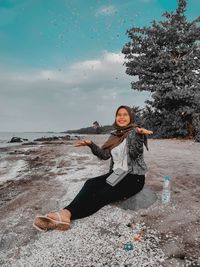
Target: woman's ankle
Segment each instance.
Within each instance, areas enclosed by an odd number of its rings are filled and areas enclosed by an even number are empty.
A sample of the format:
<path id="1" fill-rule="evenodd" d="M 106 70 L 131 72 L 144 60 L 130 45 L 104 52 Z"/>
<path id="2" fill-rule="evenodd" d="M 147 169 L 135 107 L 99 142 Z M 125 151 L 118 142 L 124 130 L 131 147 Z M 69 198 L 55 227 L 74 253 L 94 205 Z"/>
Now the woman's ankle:
<path id="1" fill-rule="evenodd" d="M 68 215 L 69 219 L 71 218 L 71 212 L 67 209 L 63 209 L 64 212 L 65 210 L 65 214 Z"/>

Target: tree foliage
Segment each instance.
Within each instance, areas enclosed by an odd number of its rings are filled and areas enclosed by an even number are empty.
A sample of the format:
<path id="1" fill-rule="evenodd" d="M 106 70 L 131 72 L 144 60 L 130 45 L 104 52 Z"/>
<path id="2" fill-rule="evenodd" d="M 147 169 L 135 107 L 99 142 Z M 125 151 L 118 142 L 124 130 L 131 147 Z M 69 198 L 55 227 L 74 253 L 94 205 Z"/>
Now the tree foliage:
<path id="1" fill-rule="evenodd" d="M 92 127 L 88 127 L 72 130 L 68 130 L 64 133 L 72 134 L 76 134 L 74 133 L 79 134 L 105 134 L 109 133 L 114 130 L 116 129 L 112 126 L 114 125 L 103 125 L 105 126 L 98 127 L 98 132 L 96 128 Z"/>
<path id="2" fill-rule="evenodd" d="M 167 137 L 178 136 L 193 136 L 196 134 L 200 118 L 200 36 L 199 17 L 188 23 L 185 13 L 187 4 L 186 0 L 178 0 L 178 5 L 175 12 L 166 12 L 163 14 L 164 20 L 158 22 L 154 20 L 149 27 L 142 27 L 144 28 L 134 27 L 126 32 L 131 41 L 125 44 L 122 51 L 125 55 L 126 74 L 134 76 L 138 76 L 138 80 L 132 83 L 132 88 L 141 91 L 145 90 L 150 92 L 151 98 L 145 101 L 147 105 L 143 115 L 146 116 L 146 121 L 147 125 L 153 125 L 153 129 L 157 132 L 159 136 Z"/>

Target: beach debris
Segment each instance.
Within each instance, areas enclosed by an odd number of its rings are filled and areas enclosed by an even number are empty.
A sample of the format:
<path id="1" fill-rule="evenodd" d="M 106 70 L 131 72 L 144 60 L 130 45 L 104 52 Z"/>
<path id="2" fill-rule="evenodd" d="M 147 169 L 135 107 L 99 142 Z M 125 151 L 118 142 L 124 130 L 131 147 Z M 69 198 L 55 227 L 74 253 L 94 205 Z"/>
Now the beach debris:
<path id="1" fill-rule="evenodd" d="M 136 227 L 133 223 L 129 223 L 126 225 L 132 229 L 136 229 Z"/>
<path id="2" fill-rule="evenodd" d="M 143 238 L 144 234 L 144 231 L 142 231 L 132 239 L 134 239 L 134 241 L 139 241 Z"/>
<path id="3" fill-rule="evenodd" d="M 129 251 L 134 249 L 134 245 L 133 244 L 129 242 L 129 243 L 124 244 L 124 248 L 122 248 L 126 251 Z"/>

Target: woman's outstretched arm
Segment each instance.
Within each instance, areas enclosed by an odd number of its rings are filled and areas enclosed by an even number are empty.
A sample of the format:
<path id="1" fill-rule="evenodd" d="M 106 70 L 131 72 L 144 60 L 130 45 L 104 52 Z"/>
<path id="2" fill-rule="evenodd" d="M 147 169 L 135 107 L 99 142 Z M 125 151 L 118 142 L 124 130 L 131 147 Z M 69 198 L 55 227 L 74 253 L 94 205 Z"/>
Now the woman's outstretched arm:
<path id="1" fill-rule="evenodd" d="M 133 159 L 135 159 L 139 157 L 143 154 L 144 135 L 137 133 L 137 131 L 132 130 L 128 138 L 128 142 L 130 157 Z"/>
<path id="2" fill-rule="evenodd" d="M 111 157 L 110 153 L 108 149 L 103 149 L 99 147 L 99 146 L 92 142 L 90 145 L 88 145 L 91 149 L 92 153 L 98 157 L 99 158 L 105 160 L 109 159 Z"/>
<path id="3" fill-rule="evenodd" d="M 82 140 L 76 144 L 75 145 L 76 147 L 83 146 L 89 146 L 91 149 L 92 153 L 98 157 L 100 159 L 106 160 L 110 158 L 111 157 L 110 153 L 108 149 L 103 149 L 101 148 L 90 140 Z"/>

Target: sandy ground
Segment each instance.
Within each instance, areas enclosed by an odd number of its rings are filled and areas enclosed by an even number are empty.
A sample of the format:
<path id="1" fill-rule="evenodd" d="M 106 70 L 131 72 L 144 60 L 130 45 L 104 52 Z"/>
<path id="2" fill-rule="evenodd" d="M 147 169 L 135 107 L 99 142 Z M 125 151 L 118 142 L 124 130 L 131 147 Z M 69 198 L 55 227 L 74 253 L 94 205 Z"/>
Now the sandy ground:
<path id="1" fill-rule="evenodd" d="M 96 266 L 161 266 L 165 267 L 172 266 L 200 266 L 200 145 L 191 141 L 171 140 L 149 140 L 149 151 L 145 151 L 145 160 L 149 168 L 146 178 L 146 185 L 157 195 L 157 200 L 150 206 L 136 211 L 123 209 L 119 202 L 104 207 L 94 215 L 72 222 L 71 229 L 65 232 L 51 231 L 44 233 L 37 232 L 31 225 L 36 214 L 42 214 L 61 209 L 70 202 L 88 178 L 98 176 L 108 171 L 109 161 L 102 161 L 93 156 L 88 147 L 77 148 L 72 145 L 78 141 L 49 142 L 32 146 L 28 145 L 22 145 L 0 148 L 0 266 Z M 164 207 L 161 202 L 161 195 L 164 175 L 172 175 L 172 196 L 170 205 Z M 106 140 L 107 135 L 95 136 L 88 137 L 100 145 Z M 133 249 L 129 251 L 124 251 L 124 244 L 129 242 L 133 243 Z M 146 200 L 148 204 L 148 195 L 146 195 Z M 137 241 L 138 234 L 141 238 Z"/>

